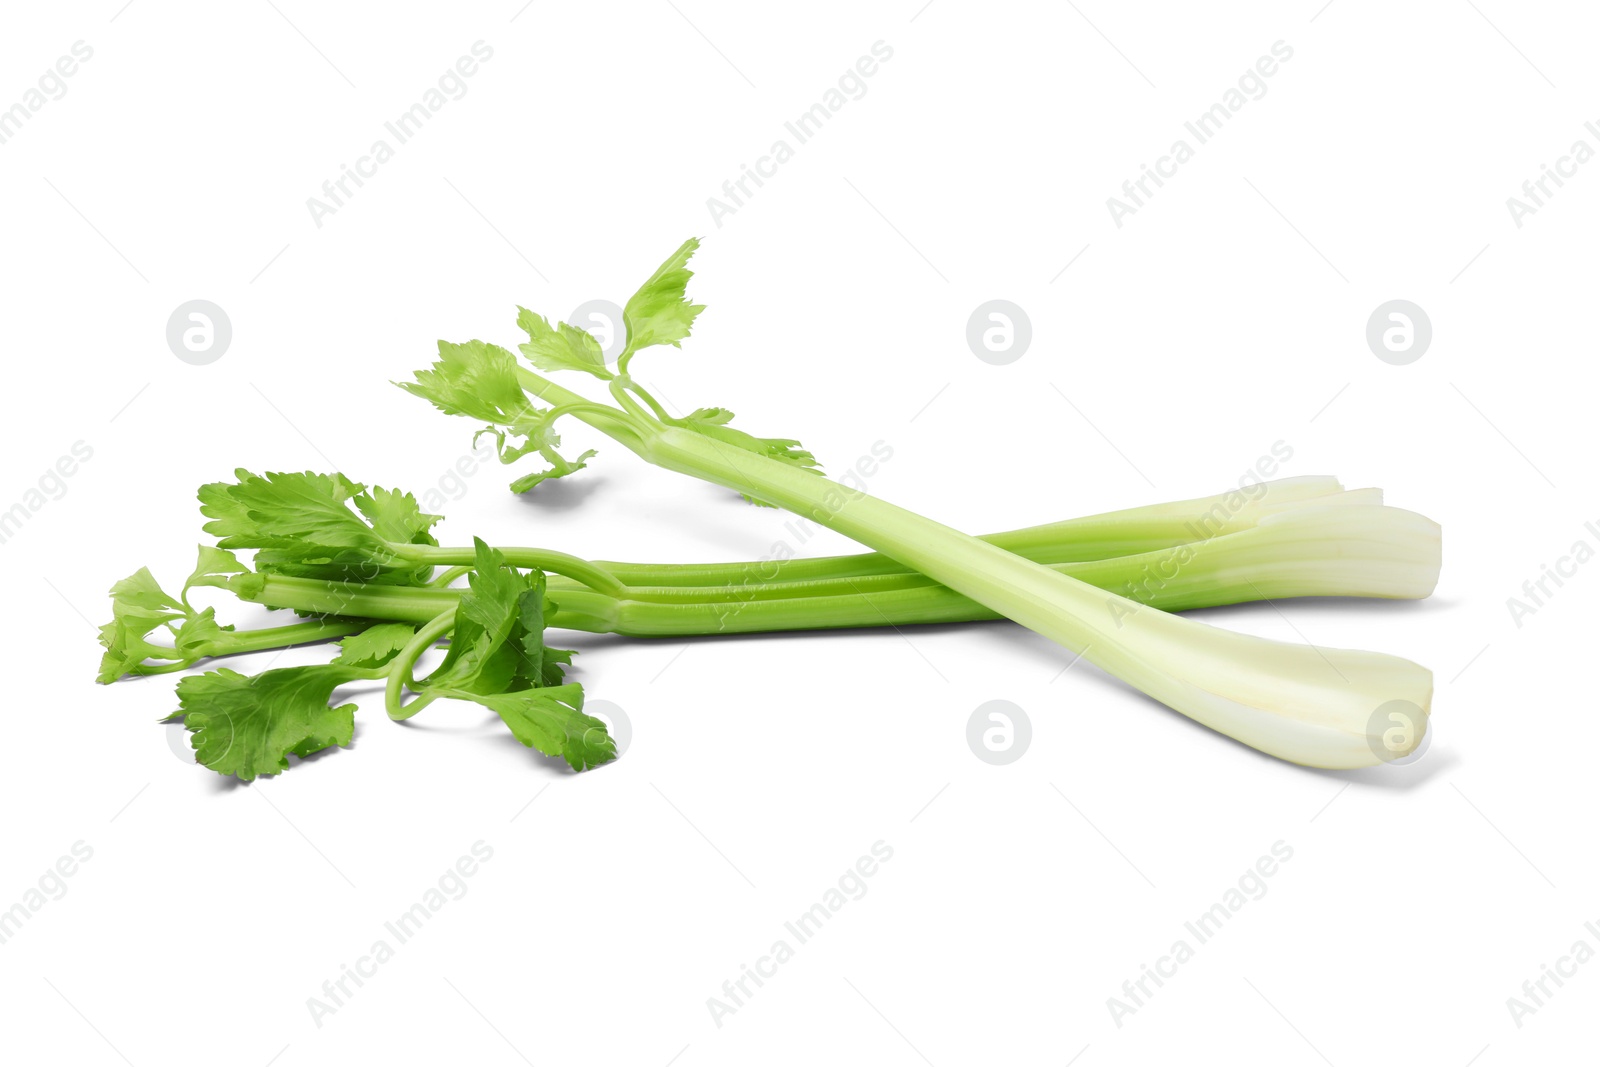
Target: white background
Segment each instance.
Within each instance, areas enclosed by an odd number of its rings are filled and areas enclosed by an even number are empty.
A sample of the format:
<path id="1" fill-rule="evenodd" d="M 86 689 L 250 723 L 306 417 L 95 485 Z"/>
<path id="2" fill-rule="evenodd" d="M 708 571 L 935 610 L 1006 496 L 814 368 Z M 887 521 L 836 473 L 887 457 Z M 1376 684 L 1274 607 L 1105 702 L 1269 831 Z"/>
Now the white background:
<path id="1" fill-rule="evenodd" d="M 1593 847 L 1595 574 L 1584 568 L 1518 628 L 1505 603 L 1600 520 L 1592 479 L 1594 259 L 1600 164 L 1589 165 L 1518 228 L 1505 202 L 1600 119 L 1594 16 L 1581 5 L 1335 0 L 1330 4 L 888 3 L 349 4 L 104 2 L 9 7 L 0 41 L 0 108 L 12 105 L 79 39 L 94 55 L 0 151 L 7 373 L 2 511 L 81 439 L 94 455 L 6 544 L 7 750 L 0 909 L 17 902 L 78 840 L 94 854 L 0 951 L 1 1044 L 14 1062 L 311 1064 L 366 1060 L 497 1063 L 1135 1063 L 1410 1064 L 1574 1062 L 1591 1056 L 1600 964 L 1587 964 L 1518 1028 L 1505 1003 L 1600 921 Z M 1282 764 L 1200 728 L 1013 626 L 654 642 L 575 636 L 588 694 L 627 709 L 633 745 L 617 764 L 579 777 L 521 747 L 479 709 L 444 705 L 402 728 L 365 693 L 354 745 L 243 788 L 182 762 L 168 744 L 173 678 L 92 686 L 107 587 L 142 564 L 176 586 L 201 536 L 193 489 L 234 469 L 341 469 L 356 480 L 426 491 L 467 451 L 470 429 L 386 384 L 428 361 L 435 338 L 516 341 L 516 303 L 559 316 L 593 297 L 620 301 L 682 238 L 705 236 L 690 294 L 711 306 L 682 350 L 648 351 L 635 368 L 674 405 L 727 404 L 756 432 L 798 436 L 837 471 L 881 440 L 894 449 L 871 491 L 975 533 L 1226 489 L 1278 440 L 1294 449 L 1283 474 L 1332 473 L 1443 523 L 1446 567 L 1436 597 L 1420 603 L 1260 605 L 1205 613 L 1220 624 L 1285 640 L 1390 651 L 1436 671 L 1432 750 L 1412 768 L 1330 774 Z M 590 472 L 516 500 L 500 467 L 475 474 L 437 532 L 444 542 L 534 543 L 594 557 L 669 561 L 756 558 L 785 538 L 785 517 L 660 471 L 574 427 L 568 443 L 602 448 Z M 1281 39 L 1294 57 L 1139 213 L 1114 226 L 1105 203 Z M 1214 940 L 1119 1028 L 1106 1003 L 1281 840 L 1294 855 Z M 494 854 L 446 908 L 319 1028 L 306 1005 L 480 839 Z M 706 1005 L 880 839 L 894 858 L 738 1012 L 715 1026 Z M 705 204 L 881 39 L 894 55 L 777 175 L 718 227 Z M 480 39 L 494 58 L 320 229 L 305 206 Z M 1033 345 L 1009 367 L 980 363 L 963 340 L 968 314 L 997 296 L 1027 309 Z M 992 768 L 966 748 L 967 716 L 991 698 L 1026 708 L 1035 736 L 1022 760 Z M 1363 339 L 1369 313 L 1399 297 L 1428 311 L 1433 346 L 1408 367 L 1379 362 Z M 196 297 L 224 307 L 235 337 L 219 362 L 191 367 L 166 347 L 167 316 Z M 829 534 L 803 552 L 848 550 Z"/>

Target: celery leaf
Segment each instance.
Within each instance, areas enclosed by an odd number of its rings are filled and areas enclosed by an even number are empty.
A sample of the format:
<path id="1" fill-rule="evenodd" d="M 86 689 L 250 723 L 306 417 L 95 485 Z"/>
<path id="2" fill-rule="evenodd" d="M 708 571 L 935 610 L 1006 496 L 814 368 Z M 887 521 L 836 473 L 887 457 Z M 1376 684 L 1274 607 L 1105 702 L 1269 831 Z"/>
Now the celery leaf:
<path id="1" fill-rule="evenodd" d="M 686 297 L 686 287 L 693 274 L 686 265 L 699 246 L 699 239 L 691 238 L 683 243 L 651 276 L 628 301 L 623 311 L 628 334 L 626 352 L 631 353 L 651 346 L 669 344 L 676 347 L 689 335 L 694 321 L 705 306 L 691 303 Z"/>
<path id="2" fill-rule="evenodd" d="M 430 368 L 414 372 L 415 381 L 394 383 L 404 390 L 429 401 L 446 414 L 462 415 L 500 426 L 512 426 L 533 412 L 533 408 L 518 381 L 516 358 L 504 348 L 476 340 L 458 344 L 442 341 L 438 342 L 439 358 Z"/>
<path id="3" fill-rule="evenodd" d="M 387 664 L 408 644 L 417 631 L 406 623 L 382 623 L 345 638 L 338 643 L 340 650 L 333 663 L 360 668 L 375 668 Z"/>
<path id="4" fill-rule="evenodd" d="M 474 569 L 459 602 L 449 650 L 437 670 L 416 687 L 422 692 L 479 703 L 498 714 L 519 741 L 545 754 L 563 757 L 577 771 L 614 759 L 615 747 L 602 721 L 582 714 L 582 689 L 576 683 L 563 684 L 565 667 L 572 661 L 572 651 L 547 647 L 544 627 L 556 608 L 546 599 L 546 582 L 542 572 L 523 573 L 506 565 L 502 554 L 477 539 Z"/>
<path id="5" fill-rule="evenodd" d="M 410 494 L 375 487 L 371 491 L 339 474 L 303 472 L 256 474 L 241 468 L 235 472 L 238 482 L 209 483 L 199 489 L 202 513 L 210 519 L 203 529 L 218 537 L 221 549 L 256 548 L 255 570 L 331 580 L 357 580 L 390 584 L 419 584 L 429 577 L 432 567 L 402 561 L 391 546 L 397 544 L 436 545 L 429 530 L 442 517 L 424 513 Z"/>
<path id="6" fill-rule="evenodd" d="M 565 685 L 481 696 L 475 699 L 497 713 L 520 742 L 547 755 L 562 757 L 574 771 L 582 771 L 614 760 L 617 754 L 615 744 L 602 721 L 582 713 L 583 694 L 580 685 Z"/>
<path id="7" fill-rule="evenodd" d="M 306 756 L 334 745 L 345 747 L 352 741 L 354 704 L 328 706 L 334 688 L 359 676 L 349 668 L 338 664 L 273 669 L 252 677 L 226 669 L 182 679 L 176 686 L 181 708 L 166 721 L 181 720 L 190 733 L 198 762 L 214 771 L 248 782 L 259 776 L 276 774 L 288 767 L 288 755 Z"/>
<path id="8" fill-rule="evenodd" d="M 543 316 L 519 306 L 518 325 L 530 335 L 530 341 L 519 345 L 519 349 L 534 366 L 545 371 L 572 370 L 590 374 L 602 380 L 614 377 L 606 366 L 603 351 L 597 339 L 585 331 L 561 321 L 553 328 Z"/>

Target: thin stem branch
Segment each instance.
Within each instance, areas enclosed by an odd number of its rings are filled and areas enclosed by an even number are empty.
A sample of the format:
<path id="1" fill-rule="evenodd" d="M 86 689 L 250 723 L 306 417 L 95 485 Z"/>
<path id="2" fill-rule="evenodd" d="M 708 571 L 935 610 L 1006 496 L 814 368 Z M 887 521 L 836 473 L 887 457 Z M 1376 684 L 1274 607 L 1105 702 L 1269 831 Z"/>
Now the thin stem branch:
<path id="1" fill-rule="evenodd" d="M 421 629 L 386 668 L 385 708 L 390 718 L 396 721 L 402 721 L 416 714 L 435 699 L 434 695 L 423 693 L 408 705 L 403 703 L 405 687 L 415 688 L 413 669 L 418 659 L 442 637 L 453 628 L 456 612 L 454 608 L 441 613 Z"/>

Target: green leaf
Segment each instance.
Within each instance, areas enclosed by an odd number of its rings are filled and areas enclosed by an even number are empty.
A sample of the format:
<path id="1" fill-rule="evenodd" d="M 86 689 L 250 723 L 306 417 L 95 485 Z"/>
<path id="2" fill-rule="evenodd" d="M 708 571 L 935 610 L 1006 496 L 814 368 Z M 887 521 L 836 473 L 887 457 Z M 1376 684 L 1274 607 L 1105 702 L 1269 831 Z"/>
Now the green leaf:
<path id="1" fill-rule="evenodd" d="M 430 688 L 449 689 L 468 694 L 499 692 L 514 686 L 520 677 L 537 676 L 537 663 L 530 668 L 523 598 L 531 593 L 542 598 L 545 577 L 538 572 L 528 576 L 506 565 L 502 554 L 479 539 L 475 539 L 475 568 L 468 576 L 469 588 L 460 595 L 449 649 L 439 667 L 423 684 Z M 538 643 L 542 647 L 542 614 L 539 622 Z"/>
<path id="2" fill-rule="evenodd" d="M 538 679 L 531 684 L 533 688 L 554 687 L 564 684 L 565 668 L 570 665 L 577 652 L 571 650 L 545 647 L 540 658 L 541 668 Z"/>
<path id="3" fill-rule="evenodd" d="M 519 350 L 537 368 L 547 371 L 576 370 L 609 381 L 613 376 L 606 366 L 602 348 L 597 339 L 585 331 L 563 322 L 554 327 L 542 316 L 519 306 L 518 325 L 530 335 L 530 342 L 519 345 Z"/>
<path id="4" fill-rule="evenodd" d="M 227 589 L 231 588 L 230 583 L 234 576 L 249 573 L 249 568 L 241 562 L 229 551 L 211 546 L 201 545 L 198 549 L 198 560 L 195 568 L 183 585 L 183 602 L 188 605 L 187 594 L 191 588 L 206 586 Z"/>
<path id="5" fill-rule="evenodd" d="M 150 657 L 150 644 L 144 640 L 149 631 L 160 624 L 159 620 L 150 622 L 146 629 L 133 629 L 122 620 L 116 619 L 99 627 L 98 639 L 104 650 L 97 671 L 95 681 L 99 684 L 111 684 L 127 674 Z"/>
<path id="6" fill-rule="evenodd" d="M 734 412 L 725 408 L 713 407 L 711 408 L 697 408 L 686 417 L 686 421 L 706 426 L 728 424 L 734 417 Z"/>
<path id="7" fill-rule="evenodd" d="M 548 599 L 546 578 L 541 572 L 534 572 L 530 589 L 518 597 L 519 619 L 513 637 L 520 645 L 520 655 L 517 661 L 517 688 L 555 687 L 563 684 L 566 667 L 570 665 L 576 653 L 572 650 L 553 648 L 546 644 L 545 629 L 549 621 L 556 614 L 557 605 Z"/>
<path id="8" fill-rule="evenodd" d="M 401 491 L 374 487 L 369 492 L 358 495 L 352 500 L 356 507 L 369 521 L 373 532 L 387 543 L 433 545 L 437 543 L 429 532 L 432 526 L 442 520 L 442 516 L 423 513 L 413 495 Z"/>
<path id="9" fill-rule="evenodd" d="M 699 239 L 691 238 L 683 243 L 651 276 L 627 302 L 624 313 L 628 336 L 626 352 L 630 353 L 652 346 L 666 344 L 677 346 L 689 335 L 694 321 L 705 306 L 690 303 L 686 297 L 686 287 L 692 275 L 686 264 L 699 246 Z"/>
<path id="10" fill-rule="evenodd" d="M 599 453 L 591 448 L 570 461 L 557 451 L 561 441 L 560 436 L 554 432 L 553 423 L 547 413 L 526 422 L 520 427 L 526 435 L 522 445 L 507 445 L 507 434 L 495 427 L 488 428 L 478 434 L 489 433 L 496 437 L 498 454 L 502 463 L 511 464 L 534 450 L 550 465 L 548 469 L 533 472 L 515 479 L 509 486 L 514 493 L 524 493 L 544 481 L 564 477 L 586 467 L 587 461 Z"/>
<path id="11" fill-rule="evenodd" d="M 469 589 L 463 592 L 457 604 L 454 623 L 445 657 L 432 674 L 418 684 L 418 688 L 447 687 L 470 691 L 491 656 L 503 641 L 512 621 L 511 608 L 502 604 L 504 596 L 500 591 L 501 576 L 497 574 L 498 567 L 492 564 L 486 571 L 483 565 L 485 547 L 478 549 L 477 568 L 468 574 Z"/>
<path id="12" fill-rule="evenodd" d="M 148 674 L 151 670 L 191 664 L 209 653 L 214 641 L 235 628 L 217 624 L 213 607 L 196 612 L 186 599 L 189 589 L 200 584 L 229 588 L 229 582 L 251 572 L 228 552 L 201 545 L 198 564 L 183 588 L 181 599 L 174 599 L 163 591 L 146 568 L 115 584 L 111 590 L 113 619 L 99 628 L 99 638 L 104 650 L 96 681 L 106 685 L 127 674 Z M 160 644 L 149 639 L 154 632 L 164 628 L 172 638 L 172 644 Z"/>
<path id="13" fill-rule="evenodd" d="M 512 483 L 513 492 L 524 492 L 545 480 L 563 477 L 583 468 L 596 453 L 592 449 L 570 461 L 557 452 L 560 440 L 553 427 L 552 410 L 535 406 L 518 383 L 515 358 L 505 349 L 476 340 L 459 346 L 440 341 L 440 359 L 429 369 L 415 372 L 415 382 L 395 383 L 410 393 L 428 400 L 445 413 L 481 419 L 489 424 L 473 439 L 488 433 L 496 439 L 499 460 L 507 465 L 536 450 L 549 465 L 549 469 L 523 476 Z M 532 334 L 541 326 L 548 331 L 547 322 L 525 310 L 519 320 Z M 552 330 L 550 352 L 558 351 L 562 335 Z M 581 352 L 583 342 L 574 342 Z M 521 444 L 510 440 L 521 436 Z"/>
<path id="14" fill-rule="evenodd" d="M 580 685 L 568 684 L 554 687 L 530 689 L 509 693 L 480 696 L 474 698 L 497 713 L 520 742 L 547 755 L 563 757 L 573 770 L 582 771 L 616 759 L 616 746 L 602 721 L 582 713 L 583 694 Z"/>
<path id="15" fill-rule="evenodd" d="M 423 584 L 431 575 L 432 567 L 408 562 L 395 555 L 393 544 L 436 545 L 429 530 L 441 517 L 423 513 L 410 493 L 375 488 L 370 491 L 342 475 L 308 472 L 255 474 L 242 468 L 235 472 L 238 481 L 213 483 L 200 487 L 201 512 L 211 519 L 203 529 L 219 538 L 222 549 L 254 548 L 256 571 L 339 580 L 354 580 L 392 584 Z M 219 579 L 204 584 L 224 584 Z"/>
<path id="16" fill-rule="evenodd" d="M 338 642 L 340 651 L 333 663 L 360 668 L 374 668 L 388 664 L 410 641 L 417 633 L 412 626 L 402 623 L 385 623 L 373 626 Z"/>
<path id="17" fill-rule="evenodd" d="M 155 616 L 174 610 L 183 612 L 183 604 L 164 592 L 147 568 L 140 568 L 136 573 L 115 583 L 110 591 L 115 610 L 121 613 Z"/>
<path id="18" fill-rule="evenodd" d="M 189 731 L 198 762 L 222 775 L 230 775 L 248 782 L 261 775 L 273 775 L 287 768 L 289 754 L 303 757 L 330 747 L 351 744 L 355 705 L 328 706 L 334 688 L 360 675 L 339 664 L 274 669 L 252 677 L 226 669 L 182 679 L 176 687 L 181 707 L 167 721 L 181 720 Z"/>
<path id="19" fill-rule="evenodd" d="M 111 590 L 113 619 L 99 628 L 99 640 L 104 650 L 96 678 L 99 684 L 109 684 L 151 659 L 169 661 L 184 658 L 171 647 L 153 643 L 147 639 L 152 632 L 164 626 L 171 630 L 179 626 L 191 614 L 182 602 L 165 593 L 146 567 L 115 583 Z"/>
<path id="20" fill-rule="evenodd" d="M 551 448 L 540 448 L 541 456 L 552 464 L 549 469 L 524 475 L 514 480 L 510 485 L 511 492 L 520 494 L 528 491 L 544 481 L 558 479 L 586 468 L 587 461 L 598 454 L 596 450 L 586 450 L 573 460 L 567 460 Z M 552 444 L 559 444 L 559 438 L 551 434 Z"/>
<path id="21" fill-rule="evenodd" d="M 547 647 L 544 628 L 556 609 L 546 598 L 546 577 L 538 570 L 525 574 L 506 565 L 502 554 L 475 539 L 475 567 L 459 603 L 449 649 L 438 670 L 417 685 L 419 691 L 479 703 L 497 712 L 520 741 L 548 755 L 564 757 L 577 771 L 615 758 L 615 749 L 601 721 L 581 714 L 582 692 L 578 684 L 563 684 L 564 671 L 574 655 L 572 651 Z"/>
<path id="22" fill-rule="evenodd" d="M 261 476 L 242 468 L 235 470 L 236 482 L 210 483 L 199 488 L 202 514 L 211 519 L 203 529 L 218 538 L 223 549 L 287 547 L 309 544 L 338 547 L 368 546 L 376 541 L 370 529 L 345 504 L 364 488 L 338 473 L 326 474 L 311 472 L 271 473 Z"/>
<path id="23" fill-rule="evenodd" d="M 174 633 L 174 645 L 184 661 L 191 663 L 207 654 L 207 649 L 225 633 L 234 631 L 234 625 L 219 625 L 215 620 L 214 608 L 208 607 L 199 612 L 188 616 Z"/>
<path id="24" fill-rule="evenodd" d="M 428 369 L 414 372 L 415 381 L 394 383 L 404 390 L 429 401 L 446 414 L 462 415 L 510 428 L 531 415 L 535 410 L 517 380 L 517 360 L 507 349 L 476 340 L 462 344 L 438 341 L 439 359 Z"/>

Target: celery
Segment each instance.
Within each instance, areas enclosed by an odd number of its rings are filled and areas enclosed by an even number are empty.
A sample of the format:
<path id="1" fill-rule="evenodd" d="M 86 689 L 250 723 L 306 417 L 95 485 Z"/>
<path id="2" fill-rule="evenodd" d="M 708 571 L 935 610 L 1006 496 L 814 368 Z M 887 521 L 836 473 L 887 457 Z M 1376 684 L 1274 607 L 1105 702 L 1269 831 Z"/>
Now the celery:
<path id="1" fill-rule="evenodd" d="M 552 469 L 517 481 L 519 490 L 577 468 L 559 456 L 554 424 L 568 414 L 593 426 L 655 465 L 732 489 L 758 503 L 776 505 L 837 531 L 986 608 L 1047 636 L 1170 707 L 1242 742 L 1292 762 L 1331 768 L 1360 767 L 1408 754 L 1424 733 L 1415 728 L 1397 748 L 1381 710 L 1402 701 L 1424 719 L 1431 703 L 1432 675 L 1420 665 L 1386 654 L 1279 643 L 1226 631 L 1158 610 L 823 477 L 810 453 L 792 439 L 755 437 L 732 427 L 730 411 L 704 407 L 684 417 L 673 417 L 629 375 L 630 362 L 641 348 L 682 342 L 702 308 L 687 301 L 688 260 L 698 245 L 691 239 L 661 265 L 624 309 L 629 338 L 614 373 L 592 357 L 598 342 L 565 323 L 555 328 L 527 311 L 518 319 L 531 338 L 522 351 L 542 370 L 577 370 L 606 381 L 613 404 L 596 403 L 518 365 L 507 350 L 480 341 L 439 346 L 440 360 L 403 387 L 447 412 L 485 420 L 509 462 L 537 450 Z M 1407 550 L 1424 557 L 1436 546 L 1436 529 L 1420 524 L 1407 535 Z"/>
<path id="2" fill-rule="evenodd" d="M 1339 494 L 1272 513 L 1261 522 L 1199 541 L 1178 541 L 1181 524 L 1119 525 L 1099 517 L 983 537 L 992 544 L 1018 544 L 1017 552 L 1059 572 L 1164 610 L 1177 611 L 1259 600 L 1311 596 L 1418 598 L 1430 594 L 1438 569 L 1436 530 L 1431 522 L 1409 511 L 1372 505 L 1353 507 L 1325 502 L 1357 494 Z M 652 565 L 595 561 L 591 564 L 628 586 L 620 596 L 559 576 L 549 579 L 556 628 L 647 637 L 965 622 L 1001 618 L 999 614 L 879 554 L 770 562 Z M 455 590 L 334 581 L 270 574 L 236 579 L 231 588 L 244 600 L 303 613 L 425 623 L 455 603 Z M 510 564 L 550 557 L 536 550 L 500 548 Z M 1156 542 L 1163 547 L 1101 559 L 1100 554 L 1124 546 Z M 1183 514 L 1202 515 L 1203 506 Z"/>

